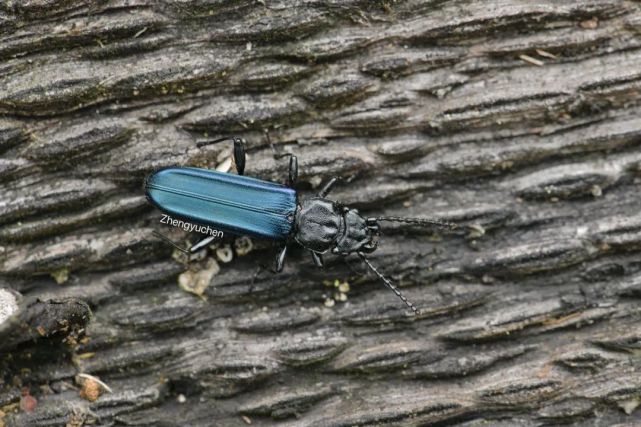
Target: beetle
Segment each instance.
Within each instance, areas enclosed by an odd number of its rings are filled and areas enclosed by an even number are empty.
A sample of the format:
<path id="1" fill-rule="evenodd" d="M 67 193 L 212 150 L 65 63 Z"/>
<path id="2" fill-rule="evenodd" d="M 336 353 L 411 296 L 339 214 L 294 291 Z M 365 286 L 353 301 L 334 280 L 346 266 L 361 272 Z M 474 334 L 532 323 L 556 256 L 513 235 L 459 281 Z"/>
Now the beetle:
<path id="1" fill-rule="evenodd" d="M 323 267 L 323 254 L 330 253 L 340 256 L 358 255 L 372 272 L 387 286 L 416 314 L 421 313 L 396 287 L 393 283 L 376 269 L 365 255 L 377 249 L 381 221 L 391 221 L 453 229 L 458 225 L 432 219 L 396 217 L 363 217 L 357 210 L 326 198 L 339 178 L 333 177 L 315 196 L 300 200 L 295 189 L 298 175 L 298 161 L 296 156 L 289 154 L 289 171 L 286 185 L 244 176 L 245 162 L 245 140 L 235 137 L 208 141 L 207 144 L 231 140 L 233 144 L 233 158 L 238 175 L 205 169 L 186 167 L 170 167 L 159 170 L 146 177 L 144 186 L 147 199 L 162 211 L 186 220 L 237 234 L 270 239 L 281 243 L 275 262 L 275 272 L 282 271 L 289 243 L 294 241 L 309 251 L 316 267 Z M 213 241 L 215 236 L 207 236 L 187 250 L 156 231 L 156 235 L 183 252 L 188 254 L 197 252 Z"/>

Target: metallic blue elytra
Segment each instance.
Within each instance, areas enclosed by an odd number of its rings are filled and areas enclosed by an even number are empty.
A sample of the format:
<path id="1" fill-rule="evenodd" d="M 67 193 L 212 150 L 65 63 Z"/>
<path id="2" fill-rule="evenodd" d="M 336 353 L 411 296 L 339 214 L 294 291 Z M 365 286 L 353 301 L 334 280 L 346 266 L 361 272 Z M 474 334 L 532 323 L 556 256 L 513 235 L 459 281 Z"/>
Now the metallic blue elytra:
<path id="1" fill-rule="evenodd" d="M 164 212 L 189 221 L 242 235 L 280 240 L 287 239 L 292 230 L 297 204 L 296 191 L 283 185 L 249 177 L 197 168 L 175 167 L 161 170 L 149 176 L 145 184 L 145 189 L 148 199 Z"/>

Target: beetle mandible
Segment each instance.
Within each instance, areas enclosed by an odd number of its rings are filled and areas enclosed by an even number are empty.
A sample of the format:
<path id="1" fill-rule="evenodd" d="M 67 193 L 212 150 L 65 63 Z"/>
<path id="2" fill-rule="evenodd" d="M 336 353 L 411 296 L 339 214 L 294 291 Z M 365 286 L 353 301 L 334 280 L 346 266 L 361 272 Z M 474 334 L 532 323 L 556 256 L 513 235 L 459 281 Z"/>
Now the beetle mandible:
<path id="1" fill-rule="evenodd" d="M 326 198 L 338 179 L 333 177 L 315 196 L 300 201 L 295 189 L 298 173 L 297 156 L 289 154 L 289 171 L 286 185 L 261 180 L 244 176 L 245 162 L 245 140 L 234 137 L 206 142 L 215 143 L 227 140 L 234 141 L 233 158 L 238 175 L 204 169 L 185 167 L 174 167 L 162 169 L 153 173 L 146 178 L 144 187 L 148 200 L 162 211 L 200 224 L 213 226 L 220 230 L 278 241 L 282 244 L 275 260 L 276 272 L 282 271 L 288 244 L 295 241 L 310 252 L 316 266 L 323 267 L 323 254 L 330 252 L 339 256 L 358 255 L 372 272 L 400 298 L 417 315 L 420 311 L 382 274 L 371 264 L 366 255 L 377 249 L 381 221 L 391 221 L 453 229 L 458 225 L 432 219 L 396 217 L 362 217 L 358 211 Z M 194 253 L 212 242 L 216 236 L 206 237 L 188 249 L 182 248 L 160 233 L 154 233 L 184 253 Z"/>

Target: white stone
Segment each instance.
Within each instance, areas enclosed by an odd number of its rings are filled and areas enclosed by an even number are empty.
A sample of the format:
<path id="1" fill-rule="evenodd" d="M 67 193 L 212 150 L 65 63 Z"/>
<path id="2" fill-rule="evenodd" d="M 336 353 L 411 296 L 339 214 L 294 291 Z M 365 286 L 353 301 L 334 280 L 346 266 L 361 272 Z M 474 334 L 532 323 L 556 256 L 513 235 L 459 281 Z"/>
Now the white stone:
<path id="1" fill-rule="evenodd" d="M 18 309 L 18 302 L 14 293 L 6 289 L 0 289 L 0 325 L 2 324 L 15 313 Z"/>

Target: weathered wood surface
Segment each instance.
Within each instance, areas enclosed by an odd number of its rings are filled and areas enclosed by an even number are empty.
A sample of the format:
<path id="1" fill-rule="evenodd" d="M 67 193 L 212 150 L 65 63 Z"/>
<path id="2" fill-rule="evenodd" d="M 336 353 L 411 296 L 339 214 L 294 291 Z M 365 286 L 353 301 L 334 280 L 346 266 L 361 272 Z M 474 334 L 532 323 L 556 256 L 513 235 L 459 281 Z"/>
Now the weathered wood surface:
<path id="1" fill-rule="evenodd" d="M 641 2 L 629 0 L 416 0 L 396 1 L 330 0 L 263 1 L 245 0 L 27 0 L 0 2 L 0 224 L 1 262 L 0 291 L 0 426 L 103 425 L 277 426 L 423 425 L 639 425 L 641 397 L 641 261 L 641 150 Z M 229 248 L 214 250 L 181 278 L 184 285 L 202 293 L 202 299 L 177 286 L 185 265 L 172 259 L 170 248 L 149 235 L 154 228 L 186 237 L 158 223 L 161 216 L 145 202 L 141 189 L 143 177 L 154 168 L 176 164 L 215 167 L 229 158 L 229 145 L 197 146 L 198 141 L 234 134 L 249 140 L 248 175 L 283 181 L 287 162 L 274 159 L 265 132 L 277 148 L 300 156 L 302 189 L 307 193 L 334 174 L 346 178 L 332 196 L 369 214 L 439 217 L 471 226 L 463 232 L 446 234 L 397 225 L 387 227 L 374 260 L 424 312 L 419 318 L 410 316 L 403 305 L 356 261 L 329 260 L 326 271 L 316 271 L 307 253 L 291 251 L 283 275 L 255 271 L 271 255 L 270 243 L 254 241 L 251 253 L 224 264 Z M 79 372 L 98 377 L 113 389 L 92 402 L 79 396 Z M 23 386 L 38 400 L 34 413 L 18 410 Z M 333 281 L 350 283 L 346 302 L 341 295 Z"/>

